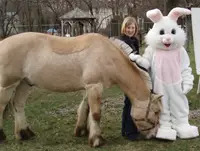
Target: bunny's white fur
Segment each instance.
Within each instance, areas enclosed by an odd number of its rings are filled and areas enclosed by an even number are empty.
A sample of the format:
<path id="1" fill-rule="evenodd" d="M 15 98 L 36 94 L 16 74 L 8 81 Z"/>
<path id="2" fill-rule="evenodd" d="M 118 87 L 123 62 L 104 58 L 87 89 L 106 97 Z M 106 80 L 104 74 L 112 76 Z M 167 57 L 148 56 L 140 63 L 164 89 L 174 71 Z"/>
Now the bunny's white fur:
<path id="1" fill-rule="evenodd" d="M 163 17 L 162 18 L 159 22 L 158 22 L 154 24 L 152 29 L 150 29 L 150 30 L 145 37 L 146 43 L 150 46 L 155 49 L 157 48 L 159 49 L 163 49 L 167 50 L 174 49 L 178 48 L 184 45 L 186 40 L 186 36 L 185 33 L 175 21 L 171 19 L 167 16 Z M 167 43 L 166 39 L 169 39 L 169 43 L 172 44 L 168 47 L 165 46 L 164 43 Z M 163 29 L 165 33 L 164 35 L 160 35 L 160 30 L 161 30 Z M 173 29 L 177 32 L 174 35 L 171 33 Z"/>
<path id="2" fill-rule="evenodd" d="M 163 16 L 161 12 L 157 9 L 151 10 L 147 12 L 147 16 L 154 24 L 151 30 L 147 34 L 145 38 L 146 42 L 148 45 L 143 55 L 144 56 L 130 56 L 130 60 L 131 59 L 135 61 L 142 66 L 148 68 L 151 72 L 151 74 L 154 92 L 162 94 L 163 96 L 162 100 L 163 108 L 160 119 L 160 127 L 157 133 L 157 138 L 171 140 L 176 140 L 177 136 L 184 139 L 196 137 L 199 135 L 197 126 L 191 126 L 188 120 L 189 108 L 188 101 L 185 95 L 187 93 L 191 90 L 193 86 L 193 82 L 194 78 L 192 74 L 192 70 L 190 67 L 190 61 L 186 51 L 183 47 L 186 39 L 186 35 L 183 30 L 176 22 L 179 16 L 184 15 L 190 14 L 190 10 L 182 8 L 173 8 L 167 16 Z"/>

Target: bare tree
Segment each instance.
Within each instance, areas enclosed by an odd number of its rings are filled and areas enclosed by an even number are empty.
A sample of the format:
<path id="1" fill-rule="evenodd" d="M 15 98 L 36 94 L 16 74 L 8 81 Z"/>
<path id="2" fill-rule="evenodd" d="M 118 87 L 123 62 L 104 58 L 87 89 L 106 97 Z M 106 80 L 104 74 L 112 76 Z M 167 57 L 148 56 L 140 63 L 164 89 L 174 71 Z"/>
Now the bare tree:
<path id="1" fill-rule="evenodd" d="M 83 0 L 83 1 L 87 6 L 91 15 L 94 15 L 93 10 L 93 5 L 92 1 L 94 0 Z"/>
<path id="2" fill-rule="evenodd" d="M 43 21 L 42 20 L 43 16 L 42 11 L 42 4 L 41 0 L 36 0 L 36 4 L 37 14 L 37 22 L 38 26 L 37 31 L 41 32 L 42 30 L 42 25 Z"/>
<path id="3" fill-rule="evenodd" d="M 35 12 L 36 4 L 35 0 L 22 0 L 23 4 L 23 6 L 20 12 L 20 19 L 22 26 L 23 24 L 24 30 L 25 31 L 32 31 L 34 30 L 33 27 L 36 14 Z"/>
<path id="4" fill-rule="evenodd" d="M 11 33 L 12 29 L 15 29 L 15 22 L 17 21 L 16 17 L 18 14 L 20 10 L 21 2 L 20 0 L 1 0 L 0 3 L 0 37 L 2 38 L 6 38 Z M 16 6 L 14 7 L 11 6 Z"/>
<path id="5" fill-rule="evenodd" d="M 73 4 L 74 2 L 73 0 L 69 1 L 71 0 L 43 0 L 43 5 L 46 7 L 52 12 L 54 20 L 54 24 L 56 24 L 60 23 L 59 18 L 59 17 L 65 13 L 66 13 L 74 8 Z"/>
<path id="6" fill-rule="evenodd" d="M 109 2 L 107 2 L 109 8 L 110 7 L 112 9 L 112 13 L 114 17 L 116 16 L 120 16 L 120 9 L 123 9 L 124 8 L 127 1 L 128 0 L 109 0 Z"/>
<path id="7" fill-rule="evenodd" d="M 185 0 L 183 1 L 184 7 L 200 7 L 200 1 L 198 0 Z"/>

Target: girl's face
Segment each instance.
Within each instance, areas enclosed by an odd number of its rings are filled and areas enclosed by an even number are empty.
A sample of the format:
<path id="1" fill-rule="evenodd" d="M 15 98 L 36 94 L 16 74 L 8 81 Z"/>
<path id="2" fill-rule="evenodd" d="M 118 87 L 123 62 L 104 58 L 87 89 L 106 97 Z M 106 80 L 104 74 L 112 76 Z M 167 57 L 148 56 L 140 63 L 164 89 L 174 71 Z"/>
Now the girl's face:
<path id="1" fill-rule="evenodd" d="M 124 34 L 130 37 L 134 36 L 135 32 L 135 24 L 133 23 L 125 27 L 125 33 Z"/>

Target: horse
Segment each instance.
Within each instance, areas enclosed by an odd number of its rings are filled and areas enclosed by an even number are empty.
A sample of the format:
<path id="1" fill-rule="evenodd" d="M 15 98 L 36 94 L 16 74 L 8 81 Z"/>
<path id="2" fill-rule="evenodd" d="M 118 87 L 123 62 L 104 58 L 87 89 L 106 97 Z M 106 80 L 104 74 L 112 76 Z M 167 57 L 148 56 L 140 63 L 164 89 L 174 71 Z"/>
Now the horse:
<path id="1" fill-rule="evenodd" d="M 75 135 L 80 136 L 85 135 L 87 131 L 89 132 L 88 141 L 91 147 L 97 147 L 103 145 L 103 140 L 100 127 L 101 109 L 101 102 L 103 89 L 111 87 L 113 85 L 118 85 L 124 93 L 128 95 L 131 100 L 132 106 L 131 116 L 133 117 L 139 130 L 147 136 L 154 130 L 158 124 L 160 109 L 160 96 L 152 93 L 146 82 L 142 73 L 129 59 L 121 50 L 106 37 L 95 33 L 85 34 L 80 36 L 68 38 L 39 33 L 27 32 L 8 37 L 0 42 L 0 143 L 7 139 L 3 130 L 3 113 L 7 104 L 12 104 L 13 108 L 15 124 L 15 138 L 21 140 L 26 140 L 31 138 L 35 135 L 26 120 L 24 109 L 29 92 L 34 86 L 56 92 L 71 92 L 81 90 L 85 90 L 86 93 L 85 98 L 89 98 L 82 101 L 77 111 L 77 121 L 75 129 Z"/>

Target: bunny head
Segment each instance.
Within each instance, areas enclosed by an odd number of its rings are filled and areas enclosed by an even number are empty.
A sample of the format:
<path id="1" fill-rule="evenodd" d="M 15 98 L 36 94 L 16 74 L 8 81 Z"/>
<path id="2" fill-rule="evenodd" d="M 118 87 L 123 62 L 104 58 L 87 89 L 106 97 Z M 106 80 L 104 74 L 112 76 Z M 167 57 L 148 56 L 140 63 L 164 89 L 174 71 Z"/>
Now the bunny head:
<path id="1" fill-rule="evenodd" d="M 177 23 L 178 16 L 179 17 L 183 15 L 187 15 L 191 14 L 191 11 L 187 9 L 178 7 L 173 9 L 169 12 L 168 16 L 163 16 L 160 10 L 158 9 L 154 9 L 147 12 L 147 16 L 154 24 L 152 28 L 147 34 L 145 38 L 147 44 L 153 48 L 161 49 L 163 50 L 167 50 L 176 49 L 184 45 L 186 39 L 186 35 L 184 31 Z"/>

